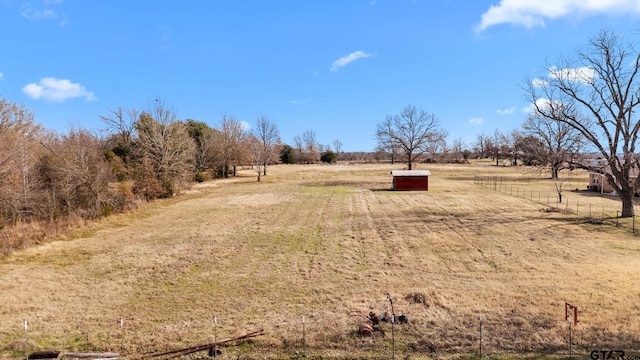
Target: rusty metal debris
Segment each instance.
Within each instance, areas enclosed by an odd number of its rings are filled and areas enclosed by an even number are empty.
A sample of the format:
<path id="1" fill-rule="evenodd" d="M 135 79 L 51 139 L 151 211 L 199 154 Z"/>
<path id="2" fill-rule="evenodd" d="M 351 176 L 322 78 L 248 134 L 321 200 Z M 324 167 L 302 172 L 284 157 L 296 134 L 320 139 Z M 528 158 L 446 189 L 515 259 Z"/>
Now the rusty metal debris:
<path id="1" fill-rule="evenodd" d="M 202 351 L 207 351 L 219 353 L 218 347 L 222 345 L 227 345 L 234 342 L 264 335 L 263 330 L 259 330 L 236 337 L 221 340 L 205 344 L 188 347 L 169 351 L 149 354 L 139 356 L 125 357 L 131 360 L 154 359 L 170 359 Z M 112 360 L 120 358 L 119 353 L 67 353 L 56 351 L 42 351 L 29 354 L 27 359 L 107 359 Z"/>
<path id="2" fill-rule="evenodd" d="M 102 353 L 93 352 L 81 353 L 77 353 L 53 351 L 37 351 L 27 355 L 28 359 L 119 359 L 119 354 L 110 352 Z"/>
<path id="3" fill-rule="evenodd" d="M 259 336 L 264 335 L 263 330 L 259 330 L 244 335 L 232 338 L 229 338 L 205 344 L 188 347 L 164 352 L 149 354 L 133 358 L 131 359 L 153 359 L 157 358 L 168 359 L 174 358 L 202 351 L 218 351 L 217 347 L 221 345 L 226 345 L 233 342 L 247 339 Z"/>

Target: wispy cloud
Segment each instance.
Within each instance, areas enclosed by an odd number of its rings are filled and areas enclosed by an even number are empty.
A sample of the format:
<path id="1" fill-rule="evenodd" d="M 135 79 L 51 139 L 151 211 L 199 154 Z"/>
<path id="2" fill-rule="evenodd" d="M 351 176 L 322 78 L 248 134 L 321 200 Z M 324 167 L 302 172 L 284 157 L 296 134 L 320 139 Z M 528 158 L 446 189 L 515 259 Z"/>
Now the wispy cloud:
<path id="1" fill-rule="evenodd" d="M 549 85 L 549 81 L 545 80 L 547 79 L 536 78 L 532 80 L 532 85 L 535 87 L 543 87 Z"/>
<path id="2" fill-rule="evenodd" d="M 468 120 L 468 123 L 472 125 L 478 126 L 483 124 L 484 120 L 482 117 L 475 117 L 477 118 L 472 118 Z"/>
<path id="3" fill-rule="evenodd" d="M 309 99 L 293 99 L 292 101 L 291 99 L 291 104 L 305 104 L 309 102 Z"/>
<path id="4" fill-rule="evenodd" d="M 56 12 L 52 7 L 53 6 L 61 4 L 64 0 L 42 0 L 42 7 L 34 6 L 28 2 L 24 3 L 22 7 L 23 9 L 22 16 L 29 20 L 34 21 L 49 19 L 59 19 L 59 25 L 63 26 L 68 23 L 67 17 Z"/>
<path id="5" fill-rule="evenodd" d="M 334 61 L 331 68 L 331 71 L 337 71 L 341 68 L 344 67 L 352 62 L 362 58 L 365 58 L 373 56 L 373 54 L 367 53 L 361 50 L 351 53 Z"/>
<path id="6" fill-rule="evenodd" d="M 0 74 L 0 81 L 4 80 L 4 75 L 1 71 Z"/>
<path id="7" fill-rule="evenodd" d="M 596 76 L 596 71 L 592 68 L 588 67 L 584 66 L 586 67 L 558 69 L 552 66 L 549 70 L 549 76 L 553 78 L 562 79 L 570 81 L 577 81 L 585 83 L 591 83 Z"/>
<path id="8" fill-rule="evenodd" d="M 502 24 L 509 24 L 526 28 L 541 27 L 545 26 L 545 20 L 552 20 L 565 17 L 574 17 L 577 15 L 587 16 L 601 14 L 624 14 L 633 13 L 640 14 L 640 0 L 541 0 L 536 1 L 526 0 L 500 0 L 499 5 L 492 5 L 486 12 L 482 14 L 480 23 L 476 27 L 476 31 L 482 31 L 492 26 Z"/>
<path id="9" fill-rule="evenodd" d="M 24 93 L 31 98 L 37 100 L 41 99 L 53 102 L 63 102 L 71 98 L 83 98 L 87 101 L 92 101 L 97 100 L 93 93 L 89 91 L 83 86 L 77 83 L 73 83 L 69 80 L 63 79 L 58 79 L 51 77 L 41 78 L 38 84 L 34 83 L 28 84 L 22 88 L 23 93 Z"/>
<path id="10" fill-rule="evenodd" d="M 514 113 L 516 109 L 515 107 L 511 107 L 513 108 L 503 109 L 499 109 L 495 112 L 499 115 L 509 115 Z"/>
<path id="11" fill-rule="evenodd" d="M 556 67 L 549 67 L 548 77 L 551 79 L 560 79 L 564 81 L 576 82 L 580 82 L 585 84 L 589 84 L 593 82 L 597 75 L 596 71 L 592 68 L 584 66 L 586 67 L 557 69 Z M 541 87 L 548 86 L 550 83 L 548 79 L 540 78 L 536 78 L 532 80 L 532 85 L 535 87 Z"/>

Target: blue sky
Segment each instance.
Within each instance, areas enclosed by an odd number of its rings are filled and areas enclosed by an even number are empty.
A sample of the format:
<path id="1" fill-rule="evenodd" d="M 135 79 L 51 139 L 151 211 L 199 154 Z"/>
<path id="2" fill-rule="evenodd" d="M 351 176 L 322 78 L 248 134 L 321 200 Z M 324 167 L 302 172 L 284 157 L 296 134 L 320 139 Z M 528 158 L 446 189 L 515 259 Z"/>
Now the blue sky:
<path id="1" fill-rule="evenodd" d="M 154 99 L 160 98 L 183 119 L 194 119 L 216 126 L 224 114 L 252 124 L 258 115 L 267 114 L 278 126 L 283 142 L 293 144 L 293 137 L 313 129 L 322 145 L 341 140 L 344 151 L 372 151 L 375 147 L 375 124 L 387 115 L 397 114 L 408 104 L 436 115 L 449 134 L 448 143 L 458 138 L 470 145 L 478 134 L 517 129 L 525 119 L 528 105 L 521 87 L 525 78 L 545 74 L 545 63 L 573 55 L 603 28 L 631 37 L 639 30 L 640 0 L 465 0 L 158 0 L 154 1 L 96 0 L 0 0 L 0 97 L 23 105 L 34 113 L 36 121 L 49 129 L 64 132 L 74 126 L 97 130 L 106 128 L 100 117 L 119 107 L 145 110 Z"/>

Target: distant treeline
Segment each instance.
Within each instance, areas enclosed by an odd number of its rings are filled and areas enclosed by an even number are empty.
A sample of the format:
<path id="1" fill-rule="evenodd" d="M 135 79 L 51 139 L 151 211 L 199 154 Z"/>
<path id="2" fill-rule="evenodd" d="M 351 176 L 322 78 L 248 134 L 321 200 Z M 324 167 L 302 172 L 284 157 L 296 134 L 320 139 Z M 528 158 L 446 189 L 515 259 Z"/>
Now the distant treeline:
<path id="1" fill-rule="evenodd" d="M 106 127 L 101 132 L 80 128 L 73 128 L 64 133 L 47 130 L 35 122 L 33 113 L 21 105 L 0 98 L 0 250 L 13 240 L 8 229 L 31 224 L 38 224 L 42 233 L 49 224 L 81 219 L 93 219 L 130 209 L 145 201 L 174 196 L 197 182 L 230 176 L 238 165 L 254 168 L 257 179 L 267 174 L 267 166 L 276 163 L 315 163 L 321 161 L 334 163 L 341 154 L 353 161 L 372 161 L 369 153 L 340 154 L 341 142 L 334 141 L 335 149 L 318 144 L 315 133 L 310 130 L 295 138 L 294 147 L 281 143 L 276 125 L 267 116 L 259 116 L 250 132 L 246 123 L 225 115 L 215 127 L 196 120 L 178 120 L 176 114 L 161 101 L 152 102 L 146 111 L 119 108 L 101 117 Z"/>
<path id="2" fill-rule="evenodd" d="M 7 242 L 16 242 L 9 230 L 27 224 L 37 224 L 38 234 L 28 241 L 35 242 L 56 225 L 66 221 L 89 220 L 137 207 L 141 202 L 174 196 L 197 182 L 230 176 L 238 165 L 254 168 L 257 179 L 267 174 L 267 165 L 281 163 L 290 164 L 333 163 L 340 161 L 368 163 L 374 162 L 399 161 L 400 155 L 381 150 L 374 152 L 341 152 L 342 143 L 335 139 L 331 145 L 320 145 L 313 130 L 307 130 L 300 136 L 294 137 L 292 145 L 282 143 L 276 126 L 267 116 L 259 116 L 249 132 L 247 124 L 232 117 L 224 116 L 215 127 L 196 120 L 179 120 L 174 112 L 161 101 L 155 100 L 146 111 L 118 108 L 101 117 L 106 128 L 99 132 L 82 128 L 73 128 L 64 133 L 53 132 L 35 122 L 33 113 L 21 105 L 0 98 L 0 253 L 7 253 Z M 455 148 L 436 157 L 425 157 L 421 161 L 458 162 L 468 159 L 471 152 Z M 8 248 L 20 247 L 24 241 L 18 241 Z"/>

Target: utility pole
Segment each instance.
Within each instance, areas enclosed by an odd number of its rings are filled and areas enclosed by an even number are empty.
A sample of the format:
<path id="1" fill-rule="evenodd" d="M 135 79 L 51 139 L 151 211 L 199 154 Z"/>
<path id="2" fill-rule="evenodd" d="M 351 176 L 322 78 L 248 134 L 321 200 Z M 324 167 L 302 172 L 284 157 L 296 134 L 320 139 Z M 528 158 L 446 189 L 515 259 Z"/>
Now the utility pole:
<path id="1" fill-rule="evenodd" d="M 390 303 L 391 307 L 392 317 L 391 316 L 392 330 L 392 360 L 396 359 L 395 358 L 395 331 L 394 327 L 395 321 L 395 314 L 393 306 L 393 302 L 391 297 L 389 293 L 387 293 L 387 297 Z"/>

